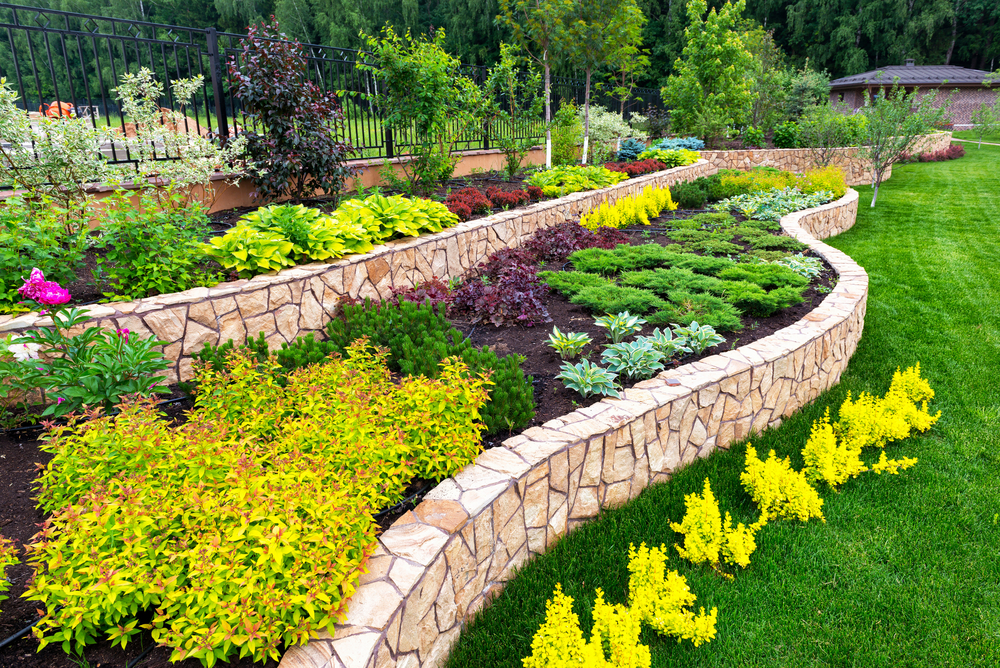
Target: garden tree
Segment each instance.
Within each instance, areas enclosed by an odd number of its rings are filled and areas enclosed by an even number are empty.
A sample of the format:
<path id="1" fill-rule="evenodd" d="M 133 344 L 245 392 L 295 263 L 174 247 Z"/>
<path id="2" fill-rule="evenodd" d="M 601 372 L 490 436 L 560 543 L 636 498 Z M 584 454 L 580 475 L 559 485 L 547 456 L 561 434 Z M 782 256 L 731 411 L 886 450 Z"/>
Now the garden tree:
<path id="1" fill-rule="evenodd" d="M 584 131 L 582 163 L 587 164 L 589 145 L 591 82 L 594 69 L 608 67 L 614 69 L 624 60 L 634 57 L 638 50 L 645 18 L 634 0 L 577 0 L 571 16 L 570 30 L 573 36 L 572 62 L 583 69 L 585 74 L 584 111 Z"/>
<path id="2" fill-rule="evenodd" d="M 500 61 L 490 69 L 486 82 L 488 117 L 491 129 L 504 124 L 505 131 L 491 132 L 495 144 L 505 154 L 505 169 L 508 179 L 513 179 L 521 167 L 528 152 L 535 143 L 533 128 L 541 112 L 542 99 L 538 94 L 541 82 L 539 73 L 532 71 L 522 72 L 517 66 L 516 46 L 500 43 Z"/>
<path id="3" fill-rule="evenodd" d="M 751 68 L 749 74 L 751 81 L 751 93 L 753 97 L 750 113 L 749 124 L 755 128 L 766 129 L 774 127 L 784 119 L 784 109 L 792 79 L 784 63 L 785 55 L 775 42 L 773 31 L 767 31 L 758 26 L 748 28 L 742 39 L 752 57 Z"/>
<path id="4" fill-rule="evenodd" d="M 645 77 L 650 67 L 651 62 L 647 51 L 642 50 L 635 45 L 625 45 L 621 50 L 622 57 L 613 71 L 609 73 L 606 88 L 608 95 L 619 101 L 619 114 L 624 115 L 626 103 L 633 98 L 632 91 L 637 87 L 640 77 Z"/>
<path id="5" fill-rule="evenodd" d="M 399 137 L 409 139 L 413 161 L 401 165 L 412 187 L 423 192 L 431 190 L 434 184 L 450 178 L 459 157 L 453 157 L 454 145 L 469 128 L 485 120 L 486 104 L 481 88 L 461 73 L 459 60 L 446 52 L 442 46 L 446 37 L 443 29 L 436 31 L 432 38 L 414 37 L 407 31 L 402 37 L 390 26 L 385 26 L 378 35 L 364 35 L 374 64 L 356 63 L 358 70 L 371 73 L 385 85 L 383 91 L 377 96 L 366 95 L 380 110 L 387 126 L 399 133 Z"/>
<path id="6" fill-rule="evenodd" d="M 810 68 L 807 58 L 804 67 L 792 75 L 786 99 L 785 110 L 785 115 L 792 119 L 798 119 L 807 108 L 826 103 L 829 97 L 830 83 L 830 76 L 825 72 L 819 72 Z"/>
<path id="7" fill-rule="evenodd" d="M 664 101 L 672 110 L 671 127 L 677 132 L 696 132 L 711 140 L 724 135 L 730 127 L 744 124 L 749 119 L 753 98 L 747 74 L 751 70 L 753 58 L 735 29 L 745 6 L 745 0 L 738 0 L 734 3 L 726 2 L 717 12 L 714 8 L 706 13 L 707 5 L 705 0 L 689 0 L 687 7 L 690 24 L 685 31 L 686 44 L 681 57 L 675 64 L 675 74 L 670 76 L 662 91 Z"/>
<path id="8" fill-rule="evenodd" d="M 566 24 L 574 8 L 574 0 L 500 0 L 500 12 L 497 19 L 511 31 L 516 42 L 531 58 L 542 66 L 544 78 L 544 98 L 546 133 L 546 168 L 552 168 L 552 148 L 551 71 L 554 62 L 560 62 L 571 48 L 573 36 Z"/>
<path id="9" fill-rule="evenodd" d="M 1000 132 L 1000 104 L 996 101 L 991 105 L 987 103 L 983 103 L 971 113 L 970 120 L 974 125 L 973 131 L 978 140 L 977 148 L 981 148 L 981 144 L 984 136 L 988 136 Z"/>
<path id="10" fill-rule="evenodd" d="M 902 154 L 911 151 L 921 135 L 926 134 L 943 121 L 951 100 L 937 104 L 937 90 L 922 94 L 918 89 L 908 94 L 897 82 L 890 88 L 880 88 L 875 99 L 865 90 L 865 102 L 861 112 L 866 122 L 861 132 L 858 156 L 870 166 L 872 177 L 873 197 L 871 207 L 875 207 L 879 187 L 886 171 Z"/>
<path id="11" fill-rule="evenodd" d="M 255 184 L 258 198 L 266 201 L 284 197 L 300 200 L 320 190 L 334 196 L 342 190 L 346 179 L 351 173 L 345 162 L 356 149 L 338 138 L 343 136 L 343 115 L 335 94 L 324 91 L 307 78 L 307 63 L 301 44 L 288 40 L 276 23 L 251 26 L 246 38 L 241 41 L 242 51 L 238 60 L 234 56 L 228 63 L 233 93 L 240 101 L 246 116 L 247 155 L 252 162 L 246 172 Z"/>
<path id="12" fill-rule="evenodd" d="M 798 120 L 799 134 L 801 144 L 809 149 L 813 160 L 817 165 L 825 167 L 830 164 L 838 148 L 856 143 L 855 130 L 858 124 L 851 115 L 852 111 L 842 103 L 835 107 L 829 103 L 808 107 Z"/>

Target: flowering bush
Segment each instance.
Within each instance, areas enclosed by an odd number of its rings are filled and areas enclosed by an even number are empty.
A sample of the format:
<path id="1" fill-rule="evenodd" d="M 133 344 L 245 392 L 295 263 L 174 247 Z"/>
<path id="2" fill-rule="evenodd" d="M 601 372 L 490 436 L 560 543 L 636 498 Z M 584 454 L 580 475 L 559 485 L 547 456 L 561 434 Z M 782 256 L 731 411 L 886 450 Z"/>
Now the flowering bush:
<path id="1" fill-rule="evenodd" d="M 43 306 L 54 306 L 68 303 L 71 298 L 70 293 L 54 281 L 47 281 L 42 271 L 36 268 L 31 271 L 29 278 L 18 291 L 20 295 L 26 299 L 32 300 Z"/>
<path id="2" fill-rule="evenodd" d="M 26 594 L 48 612 L 36 629 L 42 645 L 56 642 L 76 651 L 104 636 L 121 645 L 149 627 L 156 642 L 173 648 L 172 661 L 194 658 L 209 666 L 237 655 L 278 658 L 283 647 L 307 642 L 310 637 L 342 620 L 365 563 L 377 544 L 373 512 L 402 498 L 412 475 L 435 479 L 449 475 L 476 458 L 482 426 L 478 418 L 489 380 L 471 376 L 459 361 L 445 360 L 438 380 L 412 376 L 394 384 L 385 363 L 385 354 L 360 341 L 352 345 L 345 360 L 332 360 L 293 371 L 285 388 L 276 384 L 275 365 L 236 355 L 221 373 L 206 366 L 199 369 L 200 393 L 186 425 L 174 426 L 147 403 L 127 404 L 119 415 L 55 429 L 43 447 L 54 456 L 41 477 L 40 502 L 51 514 L 30 553 L 37 573 Z"/>

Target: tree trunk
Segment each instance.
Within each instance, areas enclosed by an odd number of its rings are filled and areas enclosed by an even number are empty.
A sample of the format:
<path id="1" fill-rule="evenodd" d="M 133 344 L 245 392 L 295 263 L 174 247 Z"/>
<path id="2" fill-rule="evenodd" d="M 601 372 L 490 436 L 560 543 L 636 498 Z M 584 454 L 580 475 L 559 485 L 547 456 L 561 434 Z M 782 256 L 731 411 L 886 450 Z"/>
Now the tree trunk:
<path id="1" fill-rule="evenodd" d="M 957 1 L 952 18 L 952 24 L 951 39 L 944 63 L 946 66 L 950 64 L 950 60 L 952 56 L 957 39 L 957 15 L 962 3 Z"/>
<path id="2" fill-rule="evenodd" d="M 874 189 L 873 198 L 871 202 L 870 207 L 873 208 L 875 207 L 876 201 L 878 194 L 878 190 L 879 186 L 877 184 Z"/>
<path id="3" fill-rule="evenodd" d="M 550 64 L 547 55 L 547 49 L 543 53 L 544 83 L 545 109 L 546 135 L 546 168 L 551 170 L 552 164 L 552 148 L 551 125 L 551 75 Z"/>
<path id="4" fill-rule="evenodd" d="M 582 164 L 586 165 L 588 161 L 589 133 L 589 111 L 591 83 L 591 68 L 588 66 L 586 70 L 585 96 L 584 107 L 584 132 L 582 158 Z"/>

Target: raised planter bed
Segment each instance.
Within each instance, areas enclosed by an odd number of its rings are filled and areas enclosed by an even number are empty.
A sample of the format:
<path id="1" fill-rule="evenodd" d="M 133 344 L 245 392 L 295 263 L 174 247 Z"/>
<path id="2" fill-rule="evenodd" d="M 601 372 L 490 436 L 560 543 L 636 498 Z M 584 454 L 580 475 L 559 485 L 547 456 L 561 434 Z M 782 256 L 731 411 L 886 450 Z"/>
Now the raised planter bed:
<path id="1" fill-rule="evenodd" d="M 840 201 L 785 216 L 780 223 L 787 233 L 805 243 L 835 268 L 840 281 L 820 306 L 793 325 L 754 343 L 667 371 L 624 392 L 623 399 L 606 399 L 528 430 L 481 454 L 476 462 L 436 487 L 414 511 L 406 514 L 383 534 L 350 605 L 347 619 L 334 633 L 287 652 L 281 662 L 282 668 L 437 666 L 443 661 L 466 620 L 495 595 L 519 565 L 604 508 L 620 506 L 650 484 L 668 479 L 673 470 L 747 435 L 775 425 L 836 383 L 856 347 L 863 328 L 868 286 L 868 274 L 847 256 L 819 241 L 854 225 L 859 195 L 851 189 Z"/>

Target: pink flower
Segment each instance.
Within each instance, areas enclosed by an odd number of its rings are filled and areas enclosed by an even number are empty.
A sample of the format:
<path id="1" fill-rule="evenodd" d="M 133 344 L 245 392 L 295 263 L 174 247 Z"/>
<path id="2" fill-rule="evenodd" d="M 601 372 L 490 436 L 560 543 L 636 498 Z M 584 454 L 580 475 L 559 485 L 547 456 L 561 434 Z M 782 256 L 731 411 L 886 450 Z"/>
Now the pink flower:
<path id="1" fill-rule="evenodd" d="M 58 405 L 64 402 L 66 400 L 62 397 L 57 397 L 57 405 Z"/>
<path id="2" fill-rule="evenodd" d="M 129 330 L 126 328 L 120 328 L 115 331 L 120 338 L 124 338 L 126 345 L 129 341 Z"/>
<path id="3" fill-rule="evenodd" d="M 60 286 L 56 281 L 46 281 L 43 272 L 35 267 L 31 272 L 29 278 L 19 290 L 20 294 L 26 298 L 47 306 L 59 305 L 67 303 L 71 297 L 68 291 Z"/>

